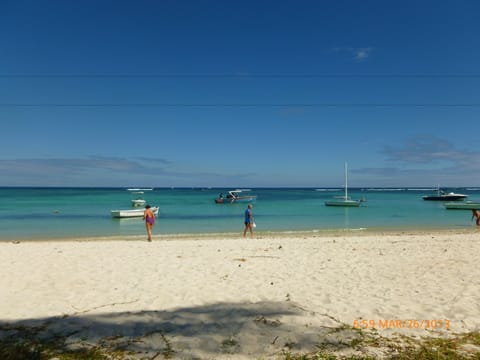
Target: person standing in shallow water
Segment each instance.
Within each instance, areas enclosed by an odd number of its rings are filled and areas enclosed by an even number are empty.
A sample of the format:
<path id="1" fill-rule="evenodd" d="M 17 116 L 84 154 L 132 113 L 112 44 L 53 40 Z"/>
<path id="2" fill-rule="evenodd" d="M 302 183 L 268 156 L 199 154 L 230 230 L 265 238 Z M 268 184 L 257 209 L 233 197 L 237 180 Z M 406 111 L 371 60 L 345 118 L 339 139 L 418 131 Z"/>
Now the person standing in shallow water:
<path id="1" fill-rule="evenodd" d="M 143 218 L 145 221 L 146 229 L 147 231 L 148 241 L 152 241 L 152 228 L 155 223 L 155 215 L 151 209 L 151 205 L 146 205 Z"/>
<path id="2" fill-rule="evenodd" d="M 480 226 L 480 214 L 478 210 L 476 209 L 472 209 L 472 221 L 475 217 L 476 219 L 476 225 L 479 226 Z"/>
<path id="3" fill-rule="evenodd" d="M 254 222 L 253 218 L 252 207 L 253 207 L 250 203 L 245 211 L 245 221 L 244 219 L 245 228 L 243 234 L 244 237 L 246 237 L 247 230 L 248 231 L 250 231 L 250 234 L 253 239 L 253 222 Z"/>

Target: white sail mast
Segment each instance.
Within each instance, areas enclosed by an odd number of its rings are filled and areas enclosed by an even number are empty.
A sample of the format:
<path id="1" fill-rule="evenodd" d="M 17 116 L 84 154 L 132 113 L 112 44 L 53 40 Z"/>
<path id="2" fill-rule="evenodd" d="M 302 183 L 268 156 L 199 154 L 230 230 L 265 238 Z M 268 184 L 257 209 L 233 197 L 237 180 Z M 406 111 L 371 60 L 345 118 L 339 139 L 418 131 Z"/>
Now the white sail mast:
<path id="1" fill-rule="evenodd" d="M 348 177 L 347 173 L 348 173 L 347 165 L 347 161 L 345 161 L 345 198 L 347 201 L 348 197 L 348 189 L 347 191 L 348 185 Z"/>

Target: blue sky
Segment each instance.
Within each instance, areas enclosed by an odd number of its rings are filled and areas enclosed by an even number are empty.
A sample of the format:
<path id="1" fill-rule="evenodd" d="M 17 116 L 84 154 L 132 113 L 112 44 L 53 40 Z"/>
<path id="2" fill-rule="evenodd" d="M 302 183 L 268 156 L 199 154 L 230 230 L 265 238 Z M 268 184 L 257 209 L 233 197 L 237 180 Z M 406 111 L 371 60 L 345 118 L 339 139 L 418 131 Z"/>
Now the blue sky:
<path id="1" fill-rule="evenodd" d="M 0 186 L 200 186 L 225 187 L 290 186 L 335 187 L 343 185 L 343 162 L 349 161 L 349 186 L 480 186 L 480 70 L 480 27 L 478 19 L 480 4 L 477 0 L 437 1 L 319 1 L 249 1 L 178 0 L 138 1 L 35 1 L 9 0 L 0 2 Z"/>

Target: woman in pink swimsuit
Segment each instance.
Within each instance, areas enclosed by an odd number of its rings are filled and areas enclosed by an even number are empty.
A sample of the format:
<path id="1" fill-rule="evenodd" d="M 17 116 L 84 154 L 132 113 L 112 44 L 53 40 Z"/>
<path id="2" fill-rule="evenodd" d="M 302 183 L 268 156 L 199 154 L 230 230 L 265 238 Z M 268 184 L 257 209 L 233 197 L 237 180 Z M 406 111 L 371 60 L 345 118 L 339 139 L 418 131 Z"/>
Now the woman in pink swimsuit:
<path id="1" fill-rule="evenodd" d="M 151 205 L 146 205 L 143 218 L 144 218 L 148 237 L 148 241 L 152 241 L 152 228 L 155 223 L 155 215 L 151 209 Z"/>
<path id="2" fill-rule="evenodd" d="M 472 221 L 475 217 L 476 219 L 476 225 L 479 226 L 480 226 L 480 214 L 478 210 L 476 209 L 472 209 Z"/>

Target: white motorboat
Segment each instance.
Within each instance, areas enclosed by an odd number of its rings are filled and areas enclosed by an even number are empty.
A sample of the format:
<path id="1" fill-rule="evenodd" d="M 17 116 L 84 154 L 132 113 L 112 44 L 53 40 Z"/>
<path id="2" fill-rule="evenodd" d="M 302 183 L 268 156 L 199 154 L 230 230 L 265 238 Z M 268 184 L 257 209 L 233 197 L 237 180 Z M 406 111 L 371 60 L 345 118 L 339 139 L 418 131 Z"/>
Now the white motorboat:
<path id="1" fill-rule="evenodd" d="M 219 197 L 215 199 L 215 203 L 220 204 L 231 203 L 231 204 L 239 202 L 245 203 L 246 202 L 252 202 L 256 201 L 257 197 L 257 195 L 250 194 L 246 194 L 244 193 L 251 190 L 248 189 L 238 189 L 234 190 L 228 191 L 227 195 L 224 198 L 223 193 L 219 195 Z"/>
<path id="2" fill-rule="evenodd" d="M 143 217 L 145 209 L 125 209 L 121 210 L 111 210 L 111 216 L 114 218 L 126 218 L 139 217 Z M 159 208 L 160 207 L 151 207 L 152 212 L 156 215 L 158 214 Z"/>
<path id="3" fill-rule="evenodd" d="M 136 199 L 132 199 L 131 202 L 133 207 L 140 207 L 145 206 L 146 202 L 146 200 L 142 198 L 138 198 Z"/>

